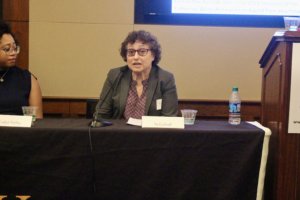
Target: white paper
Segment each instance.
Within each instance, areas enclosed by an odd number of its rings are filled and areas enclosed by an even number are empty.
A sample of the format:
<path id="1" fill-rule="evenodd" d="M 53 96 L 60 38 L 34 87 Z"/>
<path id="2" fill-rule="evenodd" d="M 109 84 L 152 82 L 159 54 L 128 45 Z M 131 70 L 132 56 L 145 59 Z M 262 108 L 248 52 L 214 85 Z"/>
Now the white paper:
<path id="1" fill-rule="evenodd" d="M 133 125 L 136 126 L 142 126 L 142 120 L 141 119 L 129 118 L 127 122 L 127 124 Z"/>
<path id="2" fill-rule="evenodd" d="M 293 46 L 292 60 L 291 75 L 291 82 L 290 99 L 289 116 L 288 129 L 288 133 L 296 133 L 300 134 L 300 94 L 299 90 L 300 82 L 300 56 L 299 58 L 300 52 L 300 43 L 294 43 Z"/>
<path id="3" fill-rule="evenodd" d="M 180 129 L 184 129 L 184 118 L 182 117 L 173 117 L 155 116 L 142 116 L 142 128 L 169 128 Z"/>
<path id="4" fill-rule="evenodd" d="M 28 116 L 10 115 L 0 115 L 0 126 L 11 127 L 31 127 L 32 123 L 32 116 Z"/>

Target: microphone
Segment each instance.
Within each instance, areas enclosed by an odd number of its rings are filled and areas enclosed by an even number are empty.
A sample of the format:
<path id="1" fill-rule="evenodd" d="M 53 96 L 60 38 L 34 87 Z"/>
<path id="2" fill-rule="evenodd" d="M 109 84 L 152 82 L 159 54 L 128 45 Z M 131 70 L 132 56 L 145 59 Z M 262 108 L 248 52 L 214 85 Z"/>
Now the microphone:
<path id="1" fill-rule="evenodd" d="M 109 121 L 107 121 L 103 119 L 98 119 L 99 110 L 100 110 L 103 104 L 107 98 L 112 89 L 117 85 L 120 80 L 122 74 L 122 70 L 120 70 L 120 71 L 110 88 L 107 91 L 98 106 L 96 106 L 96 110 L 94 114 L 93 119 L 90 125 L 90 126 L 94 128 L 97 127 L 103 127 L 112 125 L 113 123 Z M 100 97 L 99 102 L 101 99 Z"/>

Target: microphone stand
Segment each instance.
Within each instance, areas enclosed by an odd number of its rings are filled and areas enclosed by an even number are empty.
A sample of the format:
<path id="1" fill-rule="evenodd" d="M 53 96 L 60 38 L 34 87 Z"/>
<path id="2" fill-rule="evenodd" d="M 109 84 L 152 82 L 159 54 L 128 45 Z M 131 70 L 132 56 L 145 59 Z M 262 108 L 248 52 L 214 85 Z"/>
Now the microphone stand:
<path id="1" fill-rule="evenodd" d="M 104 102 L 107 98 L 109 94 L 111 91 L 119 81 L 122 74 L 122 71 L 120 71 L 117 77 L 114 81 L 112 85 L 108 90 L 103 99 L 96 108 L 96 112 L 94 114 L 92 122 L 90 123 L 90 127 L 94 128 L 99 127 L 103 127 L 112 125 L 113 123 L 109 121 L 107 121 L 103 119 L 98 119 L 98 117 L 99 111 L 102 106 Z"/>

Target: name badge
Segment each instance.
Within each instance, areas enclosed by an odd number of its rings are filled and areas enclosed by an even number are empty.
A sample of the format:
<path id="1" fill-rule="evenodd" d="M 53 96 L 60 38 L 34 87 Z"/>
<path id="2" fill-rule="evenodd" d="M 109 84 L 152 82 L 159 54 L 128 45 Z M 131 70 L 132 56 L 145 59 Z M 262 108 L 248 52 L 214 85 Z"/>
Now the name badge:
<path id="1" fill-rule="evenodd" d="M 162 108 L 162 99 L 157 99 L 156 102 L 156 108 L 157 110 L 161 110 Z"/>

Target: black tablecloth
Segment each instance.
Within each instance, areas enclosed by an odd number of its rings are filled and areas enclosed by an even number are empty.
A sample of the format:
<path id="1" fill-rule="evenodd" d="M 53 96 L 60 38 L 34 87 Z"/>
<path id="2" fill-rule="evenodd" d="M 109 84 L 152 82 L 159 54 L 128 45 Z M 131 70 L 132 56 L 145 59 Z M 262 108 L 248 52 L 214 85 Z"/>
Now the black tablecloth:
<path id="1" fill-rule="evenodd" d="M 0 195 L 30 195 L 32 199 L 109 199 L 113 200 L 124 199 L 152 199 L 171 199 L 196 200 L 200 199 L 219 200 L 235 199 L 239 200 L 256 199 L 256 193 L 264 132 L 256 127 L 246 123 L 237 126 L 233 126 L 224 121 L 196 121 L 195 125 L 187 126 L 183 129 L 144 129 L 134 126 L 126 125 L 125 121 L 113 121 L 113 126 L 98 128 L 88 128 L 89 121 L 84 119 L 44 119 L 36 122 L 32 128 L 16 128 L 0 127 Z"/>

